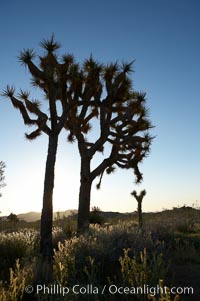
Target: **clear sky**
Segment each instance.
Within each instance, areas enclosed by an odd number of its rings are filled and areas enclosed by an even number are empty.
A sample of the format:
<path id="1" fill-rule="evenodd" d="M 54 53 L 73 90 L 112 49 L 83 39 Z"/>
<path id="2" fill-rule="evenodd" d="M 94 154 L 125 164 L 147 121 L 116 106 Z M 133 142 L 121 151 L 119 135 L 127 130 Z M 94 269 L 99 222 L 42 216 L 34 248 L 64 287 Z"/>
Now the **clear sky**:
<path id="1" fill-rule="evenodd" d="M 100 191 L 96 191 L 95 182 L 92 191 L 92 205 L 98 206 L 103 210 L 127 212 L 136 210 L 137 204 L 130 192 L 135 189 L 139 191 L 145 188 L 147 193 L 142 205 L 145 211 L 156 211 L 175 206 L 191 205 L 200 200 L 200 134 L 200 99 L 199 95 L 200 85 L 200 2 L 196 0 L 75 0 L 12 1 L 8 0 L 1 3 L 0 16 L 0 35 L 1 39 L 0 56 L 0 91 L 8 84 L 14 85 L 17 89 L 30 89 L 30 79 L 28 71 L 19 63 L 17 58 L 19 51 L 25 48 L 34 48 L 38 54 L 42 54 L 39 43 L 43 38 L 48 38 L 53 33 L 62 46 L 60 53 L 73 53 L 79 62 L 93 54 L 94 58 L 105 63 L 115 61 L 131 61 L 135 59 L 133 81 L 135 89 L 147 92 L 147 105 L 150 109 L 150 119 L 156 127 L 151 133 L 157 136 L 153 143 L 151 152 L 140 167 L 144 177 L 142 185 L 135 185 L 132 171 L 119 170 L 113 175 L 104 177 Z M 30 129 L 25 127 L 19 112 L 14 109 L 9 101 L 0 96 L 0 159 L 7 164 L 5 172 L 7 186 L 1 190 L 3 195 L 0 199 L 0 210 L 3 214 L 28 212 L 41 210 L 43 189 L 44 173 L 47 149 L 47 137 L 43 136 L 32 142 L 26 141 L 23 134 Z M 76 209 L 78 205 L 79 177 L 79 156 L 76 145 L 71 145 L 66 142 L 67 133 L 62 133 L 57 157 L 54 202 L 54 210 Z"/>

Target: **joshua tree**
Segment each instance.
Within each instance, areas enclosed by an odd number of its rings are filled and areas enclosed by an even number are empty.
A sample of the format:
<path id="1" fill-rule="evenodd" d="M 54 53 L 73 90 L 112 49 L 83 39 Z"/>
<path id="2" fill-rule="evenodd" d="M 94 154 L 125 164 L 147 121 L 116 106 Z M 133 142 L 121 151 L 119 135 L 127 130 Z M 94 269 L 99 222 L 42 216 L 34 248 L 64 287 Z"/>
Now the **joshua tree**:
<path id="1" fill-rule="evenodd" d="M 92 182 L 96 177 L 100 176 L 99 188 L 105 170 L 109 173 L 115 170 L 115 165 L 121 168 L 133 168 L 138 183 L 142 180 L 142 175 L 137 166 L 148 153 L 152 139 L 147 132 L 152 126 L 147 118 L 147 111 L 145 107 L 145 95 L 132 90 L 132 84 L 128 75 L 131 71 L 131 64 L 124 64 L 120 67 L 117 63 L 104 66 L 94 61 L 92 57 L 84 62 L 82 67 L 75 63 L 72 55 L 63 55 L 61 64 L 57 58 L 56 51 L 60 46 L 53 37 L 48 40 L 43 40 L 41 45 L 45 50 L 45 54 L 39 57 L 39 67 L 34 62 L 35 54 L 33 50 L 28 49 L 21 52 L 19 58 L 20 62 L 27 66 L 33 78 L 32 84 L 43 91 L 48 102 L 47 112 L 42 111 L 41 104 L 38 100 L 31 100 L 28 92 L 20 90 L 20 93 L 16 96 L 14 87 L 7 86 L 2 94 L 10 99 L 14 107 L 19 110 L 26 125 L 37 127 L 30 134 L 26 134 L 27 139 L 32 140 L 44 133 L 48 136 L 49 141 L 44 184 L 43 205 L 41 220 L 41 237 L 40 250 L 44 257 L 52 258 L 52 226 L 53 206 L 52 202 L 54 182 L 54 171 L 59 134 L 63 128 L 71 131 L 67 139 L 72 142 L 77 139 L 81 162 L 81 180 L 79 200 L 78 229 L 88 228 L 89 222 L 90 196 Z M 95 169 L 91 170 L 91 162 L 95 154 L 104 150 L 108 145 L 109 153 Z M 96 139 L 89 135 L 91 127 L 90 122 L 94 122 L 95 116 L 99 125 L 99 134 Z"/>
<path id="2" fill-rule="evenodd" d="M 72 142 L 76 139 L 78 143 L 78 146 L 81 159 L 81 174 L 79 198 L 78 223 L 78 232 L 83 232 L 88 228 L 89 222 L 90 200 L 91 189 L 92 183 L 97 176 L 100 176 L 100 181 L 96 188 L 100 188 L 102 177 L 105 170 L 109 174 L 113 172 L 116 166 L 127 169 L 133 168 L 136 178 L 136 182 L 142 181 L 142 175 L 137 166 L 148 153 L 152 139 L 147 131 L 153 126 L 147 118 L 147 110 L 145 107 L 145 94 L 136 92 L 132 90 L 132 83 L 128 75 L 132 70 L 132 64 L 123 64 L 120 67 L 117 63 L 106 66 L 95 62 L 91 56 L 90 59 L 86 60 L 81 71 L 75 70 L 80 79 L 80 86 L 84 87 L 82 95 L 83 104 L 78 110 L 72 110 L 69 115 L 69 119 L 66 123 L 70 133 L 68 140 Z M 91 162 L 97 152 L 103 152 L 105 148 L 108 154 L 95 169 L 91 170 Z M 95 126 L 95 134 L 97 138 L 90 134 L 91 126 L 90 122 L 96 117 L 97 119 Z"/>
<path id="3" fill-rule="evenodd" d="M 142 190 L 138 196 L 137 193 L 135 190 L 130 194 L 134 196 L 137 201 L 138 205 L 138 219 L 139 227 L 141 228 L 143 226 L 142 213 L 142 203 L 143 199 L 146 194 L 146 190 Z"/>
<path id="4" fill-rule="evenodd" d="M 0 161 L 0 188 L 4 187 L 5 186 L 4 179 L 5 181 L 4 170 L 6 166 L 4 162 L 2 161 Z M 2 196 L 1 192 L 0 194 L 0 198 Z"/>
<path id="5" fill-rule="evenodd" d="M 75 65 L 72 55 L 64 55 L 60 64 L 57 58 L 56 51 L 60 46 L 54 39 L 54 35 L 48 40 L 43 40 L 41 43 L 41 47 L 45 50 L 45 54 L 43 56 L 39 56 L 39 67 L 34 62 L 35 54 L 33 50 L 29 49 L 22 51 L 19 56 L 19 61 L 26 66 L 27 66 L 32 77 L 32 82 L 33 86 L 39 87 L 44 93 L 48 106 L 47 111 L 42 111 L 41 102 L 30 98 L 30 93 L 25 91 L 20 90 L 20 93 L 16 96 L 14 87 L 9 86 L 3 91 L 2 95 L 10 99 L 14 107 L 20 111 L 25 125 L 36 127 L 31 133 L 25 135 L 27 139 L 32 140 L 44 133 L 48 136 L 48 152 L 46 162 L 46 166 L 44 183 L 43 204 L 41 219 L 41 231 L 40 250 L 42 255 L 46 258 L 51 260 L 53 254 L 52 243 L 53 194 L 54 182 L 54 171 L 58 142 L 58 138 L 61 131 L 65 126 L 65 121 L 70 109 L 77 105 L 78 101 L 76 97 L 76 80 L 79 80 L 73 76 Z"/>

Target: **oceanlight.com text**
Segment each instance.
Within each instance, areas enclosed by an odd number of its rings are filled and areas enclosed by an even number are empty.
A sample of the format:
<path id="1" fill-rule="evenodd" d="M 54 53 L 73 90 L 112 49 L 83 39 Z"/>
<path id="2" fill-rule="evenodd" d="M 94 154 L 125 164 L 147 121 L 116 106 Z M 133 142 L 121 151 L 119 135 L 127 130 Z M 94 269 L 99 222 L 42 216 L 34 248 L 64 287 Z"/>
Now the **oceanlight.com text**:
<path id="1" fill-rule="evenodd" d="M 146 284 L 142 286 L 138 287 L 119 286 L 114 284 L 110 285 L 105 285 L 100 288 L 91 284 L 83 285 L 76 284 L 72 287 L 62 286 L 58 284 L 48 285 L 50 286 L 42 285 L 37 285 L 35 289 L 30 285 L 25 287 L 25 292 L 28 294 L 35 292 L 39 295 L 41 294 L 46 295 L 56 295 L 65 296 L 69 294 L 80 295 L 101 295 L 105 294 L 118 295 L 147 295 L 149 294 L 153 296 L 169 293 L 174 295 L 178 294 L 189 295 L 193 295 L 194 291 L 193 287 L 175 287 L 169 288 L 166 286 L 161 287 L 160 285 L 154 286 L 150 286 Z"/>

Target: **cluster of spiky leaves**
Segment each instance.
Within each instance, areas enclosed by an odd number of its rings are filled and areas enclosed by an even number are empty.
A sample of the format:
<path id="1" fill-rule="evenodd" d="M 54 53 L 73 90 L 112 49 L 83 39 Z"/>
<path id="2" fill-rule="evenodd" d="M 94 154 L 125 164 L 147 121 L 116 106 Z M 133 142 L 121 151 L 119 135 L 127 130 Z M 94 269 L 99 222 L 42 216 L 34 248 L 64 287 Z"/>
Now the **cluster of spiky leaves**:
<path id="1" fill-rule="evenodd" d="M 17 98 L 14 87 L 7 86 L 2 95 L 8 97 L 11 101 L 14 107 L 20 111 L 26 125 L 33 125 L 37 128 L 25 137 L 31 140 L 39 136 L 43 132 L 48 135 L 57 134 L 64 128 L 69 130 L 68 141 L 73 142 L 76 138 L 81 146 L 80 152 L 87 152 L 91 159 L 97 151 L 103 152 L 105 143 L 109 142 L 111 146 L 111 150 L 110 155 L 93 171 L 92 178 L 101 175 L 106 169 L 108 174 L 115 170 L 114 164 L 121 168 L 133 168 L 138 183 L 142 180 L 142 175 L 138 169 L 138 165 L 148 153 L 152 138 L 147 131 L 152 127 L 150 122 L 147 117 L 148 111 L 145 106 L 145 94 L 136 92 L 132 90 L 132 82 L 129 75 L 132 71 L 132 63 L 124 63 L 121 65 L 117 63 L 112 63 L 106 66 L 95 61 L 92 56 L 85 60 L 82 65 L 77 64 L 74 59 L 73 55 L 69 54 L 64 55 L 61 61 L 58 60 L 56 52 L 60 47 L 52 35 L 51 39 L 41 41 L 41 47 L 45 50 L 45 54 L 39 57 L 39 67 L 34 63 L 35 53 L 32 49 L 24 50 L 19 54 L 19 61 L 26 66 L 27 66 L 32 76 L 32 85 L 38 87 L 44 92 L 45 96 L 48 100 L 49 108 L 48 113 L 44 113 L 41 109 L 41 105 L 39 101 L 30 99 L 30 93 L 21 90 Z M 87 135 L 91 129 L 91 122 L 95 118 L 99 118 L 100 135 L 95 142 L 90 142 Z M 61 114 L 57 106 L 59 101 L 62 109 Z"/>
<path id="2" fill-rule="evenodd" d="M 139 193 L 141 194 L 137 194 L 136 190 L 135 189 L 132 193 L 131 191 L 131 195 L 135 197 L 135 198 L 138 202 L 142 202 L 143 197 L 146 195 L 146 190 L 143 190 Z"/>
<path id="3" fill-rule="evenodd" d="M 111 146 L 110 154 L 91 174 L 92 180 L 100 174 L 100 182 L 96 185 L 99 189 L 104 169 L 109 174 L 115 170 L 115 165 L 121 168 L 133 168 L 136 178 L 136 182 L 142 181 L 142 175 L 138 169 L 138 165 L 143 159 L 148 154 L 152 138 L 147 132 L 152 126 L 148 118 L 148 111 L 145 106 L 145 94 L 133 91 L 132 84 L 129 74 L 132 70 L 132 63 L 119 65 L 117 63 L 104 66 L 96 61 L 91 57 L 83 63 L 82 73 L 83 75 L 82 82 L 83 93 L 79 95 L 81 105 L 79 111 L 75 110 L 71 111 L 69 121 L 67 126 L 70 131 L 68 138 L 69 142 L 73 142 L 75 136 L 80 146 L 79 150 L 82 156 L 87 153 L 88 157 L 92 158 L 97 151 L 103 152 L 105 143 L 109 142 Z M 90 122 L 94 117 L 99 118 L 100 135 L 95 142 L 89 141 L 88 134 L 91 127 Z M 70 121 L 74 120 L 73 125 Z"/>
<path id="4" fill-rule="evenodd" d="M 77 72 L 74 75 L 74 69 L 77 69 L 72 55 L 64 55 L 61 63 L 59 63 L 55 51 L 61 47 L 54 39 L 54 35 L 48 40 L 43 40 L 41 43 L 42 48 L 46 51 L 44 55 L 39 57 L 39 67 L 33 61 L 36 55 L 32 49 L 23 50 L 19 56 L 19 60 L 23 65 L 27 66 L 32 76 L 32 85 L 40 88 L 44 92 L 45 96 L 48 100 L 49 108 L 48 113 L 42 112 L 40 100 L 30 99 L 30 93 L 26 91 L 20 90 L 20 93 L 16 96 L 14 87 L 8 86 L 3 90 L 2 95 L 10 99 L 14 107 L 20 111 L 22 115 L 25 124 L 31 126 L 35 126 L 36 130 L 25 136 L 31 140 L 36 138 L 43 132 L 49 135 L 54 134 L 58 134 L 65 125 L 65 121 L 70 107 L 77 105 L 78 98 L 75 102 L 77 85 L 71 82 L 76 78 L 76 83 L 78 83 Z M 61 101 L 62 111 L 61 116 L 58 113 L 57 101 Z"/>

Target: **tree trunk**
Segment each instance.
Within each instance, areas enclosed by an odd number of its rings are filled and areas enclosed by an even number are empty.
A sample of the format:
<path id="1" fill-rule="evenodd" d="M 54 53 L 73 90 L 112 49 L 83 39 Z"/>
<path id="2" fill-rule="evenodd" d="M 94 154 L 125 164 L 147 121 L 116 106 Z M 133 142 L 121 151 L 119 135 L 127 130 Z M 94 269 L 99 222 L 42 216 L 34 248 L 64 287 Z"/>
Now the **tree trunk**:
<path id="1" fill-rule="evenodd" d="M 80 184 L 79 199 L 78 218 L 78 226 L 77 230 L 79 234 L 84 232 L 89 228 L 89 224 L 90 204 L 90 199 L 91 191 L 92 181 L 90 173 L 90 160 L 87 158 L 81 158 L 81 175 Z"/>
<path id="2" fill-rule="evenodd" d="M 139 228 L 142 228 L 143 224 L 142 217 L 142 201 L 138 200 L 138 218 Z"/>
<path id="3" fill-rule="evenodd" d="M 47 155 L 45 175 L 44 186 L 43 201 L 43 205 L 41 218 L 40 247 L 40 252 L 42 255 L 43 259 L 47 260 L 47 261 L 51 262 L 53 254 L 52 237 L 53 214 L 53 199 L 54 177 L 54 170 L 56 159 L 57 148 L 58 142 L 58 136 L 52 136 L 54 135 L 50 136 L 49 137 L 48 153 Z"/>

